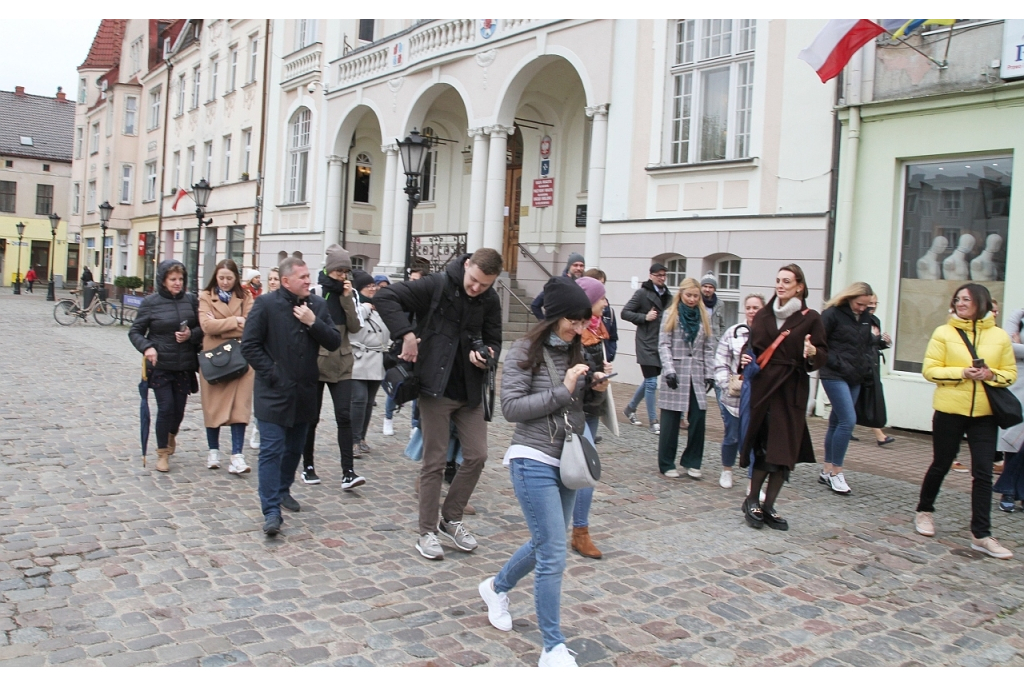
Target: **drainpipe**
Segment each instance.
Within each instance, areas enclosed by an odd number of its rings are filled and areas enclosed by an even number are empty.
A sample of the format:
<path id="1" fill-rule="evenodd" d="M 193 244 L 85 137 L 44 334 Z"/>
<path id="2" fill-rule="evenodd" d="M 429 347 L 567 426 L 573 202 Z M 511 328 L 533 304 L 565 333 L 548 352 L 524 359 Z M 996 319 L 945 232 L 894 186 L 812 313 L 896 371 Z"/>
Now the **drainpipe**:
<path id="1" fill-rule="evenodd" d="M 166 61 L 167 67 L 167 78 L 165 90 L 165 119 L 163 125 L 163 136 L 161 160 L 161 171 L 159 192 L 158 221 L 156 236 L 156 244 L 154 254 L 154 292 L 156 292 L 156 274 L 160 259 L 160 248 L 162 240 L 162 226 L 164 202 L 163 189 L 165 185 L 167 141 L 169 122 L 169 113 L 171 106 L 171 90 L 173 63 L 169 57 Z"/>
<path id="2" fill-rule="evenodd" d="M 265 148 L 267 137 L 265 129 L 268 114 L 269 100 L 269 89 L 268 85 L 271 48 L 271 20 L 267 19 L 265 24 L 263 93 L 257 173 L 257 179 L 254 226 L 252 268 L 259 270 L 258 259 L 260 235 L 263 223 L 264 207 L 264 198 Z"/>
<path id="3" fill-rule="evenodd" d="M 852 221 L 855 196 L 861 123 L 860 114 L 862 79 L 863 50 L 858 50 L 851 61 L 848 70 L 849 77 L 846 92 L 846 103 L 849 107 L 849 116 L 847 132 L 847 143 L 840 160 L 839 194 L 833 242 L 831 283 L 835 283 L 840 288 L 845 287 L 850 278 L 848 269 L 852 230 Z"/>

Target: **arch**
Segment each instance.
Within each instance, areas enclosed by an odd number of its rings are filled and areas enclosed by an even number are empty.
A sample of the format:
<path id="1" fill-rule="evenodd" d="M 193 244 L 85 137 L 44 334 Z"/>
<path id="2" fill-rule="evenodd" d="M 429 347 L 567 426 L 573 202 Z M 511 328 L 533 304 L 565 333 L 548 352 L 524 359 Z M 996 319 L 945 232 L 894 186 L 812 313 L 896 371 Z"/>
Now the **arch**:
<path id="1" fill-rule="evenodd" d="M 398 137 L 404 136 L 412 127 L 421 128 L 427 113 L 434 102 L 443 92 L 449 88 L 453 89 L 459 96 L 466 112 L 467 121 L 471 125 L 474 120 L 471 105 L 472 100 L 468 91 L 460 81 L 449 76 L 442 75 L 438 80 L 423 85 L 412 97 L 413 106 L 409 108 Z"/>
<path id="2" fill-rule="evenodd" d="M 381 133 L 382 141 L 387 140 L 383 127 L 383 115 L 377 104 L 373 100 L 361 99 L 346 110 L 340 118 L 334 132 L 332 154 L 343 157 L 347 156 L 349 143 L 360 122 L 368 111 L 374 115 Z"/>
<path id="3" fill-rule="evenodd" d="M 575 53 L 560 46 L 549 45 L 545 54 L 532 53 L 523 58 L 512 71 L 512 75 L 502 84 L 498 101 L 500 104 L 495 118 L 497 123 L 507 126 L 511 125 L 523 94 L 527 86 L 539 72 L 559 59 L 563 59 L 572 66 L 581 82 L 584 91 L 586 105 L 603 104 L 594 102 L 593 87 L 586 67 L 581 59 Z"/>

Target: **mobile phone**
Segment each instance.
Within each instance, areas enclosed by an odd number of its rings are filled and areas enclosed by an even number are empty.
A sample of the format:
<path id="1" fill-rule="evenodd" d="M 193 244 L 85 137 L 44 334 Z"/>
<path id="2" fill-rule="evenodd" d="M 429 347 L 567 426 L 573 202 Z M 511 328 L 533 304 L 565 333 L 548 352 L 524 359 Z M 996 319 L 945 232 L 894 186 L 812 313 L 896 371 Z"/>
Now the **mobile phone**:
<path id="1" fill-rule="evenodd" d="M 985 368 L 985 363 L 984 359 L 977 358 L 972 359 L 972 364 L 973 368 Z"/>
<path id="2" fill-rule="evenodd" d="M 187 321 L 181 321 L 179 325 L 179 331 L 181 332 L 185 332 L 189 330 L 188 323 Z"/>
<path id="3" fill-rule="evenodd" d="M 588 386 L 599 383 L 603 383 L 607 380 L 613 378 L 618 375 L 618 372 L 614 372 L 604 377 L 598 381 L 594 380 L 593 377 L 588 378 L 587 385 Z"/>

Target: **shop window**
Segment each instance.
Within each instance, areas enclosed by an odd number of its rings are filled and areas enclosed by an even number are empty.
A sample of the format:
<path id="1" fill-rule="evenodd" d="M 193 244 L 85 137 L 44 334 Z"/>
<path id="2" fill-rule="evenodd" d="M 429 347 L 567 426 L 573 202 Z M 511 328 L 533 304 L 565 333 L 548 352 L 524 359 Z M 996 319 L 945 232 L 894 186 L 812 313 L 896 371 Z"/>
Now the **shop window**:
<path id="1" fill-rule="evenodd" d="M 665 262 L 666 270 L 666 286 L 672 289 L 676 289 L 686 277 L 686 257 L 679 257 L 670 259 Z"/>
<path id="2" fill-rule="evenodd" d="M 984 284 L 996 300 L 1004 301 L 1004 291 L 1013 158 L 1006 156 L 906 165 L 897 328 L 895 339 L 894 370 L 920 373 L 927 344 L 934 329 L 946 321 L 952 296 L 958 287 L 968 280 Z"/>
<path id="3" fill-rule="evenodd" d="M 370 203 L 370 185 L 372 170 L 372 159 L 367 153 L 359 153 L 356 158 L 356 167 L 354 181 L 353 202 Z"/>

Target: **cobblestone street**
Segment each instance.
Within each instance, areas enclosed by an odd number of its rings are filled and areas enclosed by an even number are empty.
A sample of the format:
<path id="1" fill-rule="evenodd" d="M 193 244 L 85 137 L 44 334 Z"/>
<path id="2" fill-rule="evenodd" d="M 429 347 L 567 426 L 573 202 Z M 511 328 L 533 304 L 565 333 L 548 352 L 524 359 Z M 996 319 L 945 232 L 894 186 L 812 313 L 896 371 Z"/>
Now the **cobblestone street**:
<path id="1" fill-rule="evenodd" d="M 155 472 L 155 437 L 151 437 L 149 468 L 141 466 L 138 425 L 140 356 L 127 341 L 127 327 L 57 326 L 43 288 L 31 295 L 0 294 L 0 375 L 4 387 L 0 408 L 0 665 L 339 665 L 536 665 L 541 647 L 533 606 L 532 576 L 510 594 L 514 631 L 505 634 L 489 626 L 476 584 L 496 570 L 529 535 L 501 460 L 513 427 L 497 417 L 490 431 L 490 458 L 472 501 L 478 513 L 466 520 L 481 546 L 470 555 L 447 548 L 444 561 L 428 562 L 415 551 L 417 503 L 412 486 L 418 466 L 400 454 L 409 431 L 408 410 L 397 415 L 395 438 L 381 436 L 382 393 L 367 438 L 374 452 L 355 464 L 368 485 L 342 493 L 326 405 L 317 465 L 324 484 L 293 487 L 303 511 L 286 514 L 281 536 L 264 537 L 254 472 L 242 477 L 205 469 L 206 445 L 198 394 L 191 398 L 169 475 Z M 915 535 L 912 520 L 921 476 L 930 460 L 930 437 L 897 432 L 895 449 L 877 448 L 869 431 L 860 429 L 845 463 L 853 496 L 839 498 L 817 482 L 814 466 L 802 465 L 779 497 L 778 511 L 791 522 L 789 532 L 747 528 L 739 510 L 747 480 L 739 476 L 731 491 L 718 487 L 720 419 L 712 412 L 702 481 L 663 479 L 656 470 L 656 436 L 625 423 L 619 439 L 602 430 L 603 479 L 595 496 L 590 529 L 605 558 L 594 561 L 570 553 L 562 589 L 562 626 L 581 665 L 963 665 L 1024 665 L 1024 637 L 1017 613 L 1024 603 L 1021 575 L 1024 514 L 993 511 L 994 535 L 1019 555 L 1009 562 L 991 559 L 969 550 L 969 475 L 950 473 L 936 507 L 937 537 Z M 819 462 L 824 422 L 814 418 L 811 426 Z M 620 384 L 615 391 L 620 409 L 633 388 Z M 246 459 L 257 464 L 246 439 Z"/>

